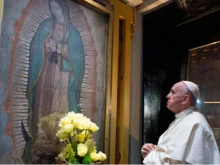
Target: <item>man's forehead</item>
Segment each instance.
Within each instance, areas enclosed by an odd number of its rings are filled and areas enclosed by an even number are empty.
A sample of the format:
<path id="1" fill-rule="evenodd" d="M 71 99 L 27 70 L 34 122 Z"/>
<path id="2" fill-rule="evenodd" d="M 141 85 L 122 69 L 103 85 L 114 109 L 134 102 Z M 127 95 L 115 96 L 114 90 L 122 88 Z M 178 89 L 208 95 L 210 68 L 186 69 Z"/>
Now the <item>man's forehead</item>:
<path id="1" fill-rule="evenodd" d="M 177 82 L 179 83 L 174 84 L 172 88 L 170 89 L 175 91 L 178 90 L 182 87 L 183 87 L 184 84 L 181 82 Z"/>

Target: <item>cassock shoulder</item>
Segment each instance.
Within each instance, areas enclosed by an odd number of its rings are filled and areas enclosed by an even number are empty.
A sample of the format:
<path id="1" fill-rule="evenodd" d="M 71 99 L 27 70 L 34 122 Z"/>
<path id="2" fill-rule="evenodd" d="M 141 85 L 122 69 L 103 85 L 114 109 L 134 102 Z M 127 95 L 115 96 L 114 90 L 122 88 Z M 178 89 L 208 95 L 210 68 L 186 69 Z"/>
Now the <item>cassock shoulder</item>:
<path id="1" fill-rule="evenodd" d="M 197 128 L 195 129 L 202 129 L 204 133 L 208 136 L 212 136 L 213 135 L 212 130 L 204 116 L 200 112 L 196 111 L 193 111 L 189 116 L 187 120 L 188 120 L 188 122 L 191 126 L 192 127 L 196 128 L 195 127 Z"/>

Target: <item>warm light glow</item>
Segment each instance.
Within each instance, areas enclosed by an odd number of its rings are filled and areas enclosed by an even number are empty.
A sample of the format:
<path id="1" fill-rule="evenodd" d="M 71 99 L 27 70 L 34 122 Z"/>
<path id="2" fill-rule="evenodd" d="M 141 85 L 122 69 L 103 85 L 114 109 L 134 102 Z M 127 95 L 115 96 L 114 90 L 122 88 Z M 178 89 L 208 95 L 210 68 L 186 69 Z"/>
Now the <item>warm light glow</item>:
<path id="1" fill-rule="evenodd" d="M 220 104 L 220 101 L 207 101 L 205 102 L 203 103 L 205 104 Z"/>

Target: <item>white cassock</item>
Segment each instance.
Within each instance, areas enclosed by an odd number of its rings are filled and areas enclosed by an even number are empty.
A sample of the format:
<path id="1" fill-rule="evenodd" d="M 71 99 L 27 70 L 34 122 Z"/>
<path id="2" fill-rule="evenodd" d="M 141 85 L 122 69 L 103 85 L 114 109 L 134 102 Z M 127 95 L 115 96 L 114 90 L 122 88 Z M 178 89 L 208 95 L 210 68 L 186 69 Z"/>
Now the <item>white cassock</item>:
<path id="1" fill-rule="evenodd" d="M 196 107 L 193 106 L 174 116 L 177 118 L 172 122 L 167 130 L 164 134 L 160 136 L 158 144 L 155 150 L 151 151 L 144 159 L 143 164 L 179 164 L 183 163 L 198 164 L 220 164 L 220 159 L 219 150 L 214 137 L 212 130 L 206 120 L 202 114 L 196 111 Z"/>

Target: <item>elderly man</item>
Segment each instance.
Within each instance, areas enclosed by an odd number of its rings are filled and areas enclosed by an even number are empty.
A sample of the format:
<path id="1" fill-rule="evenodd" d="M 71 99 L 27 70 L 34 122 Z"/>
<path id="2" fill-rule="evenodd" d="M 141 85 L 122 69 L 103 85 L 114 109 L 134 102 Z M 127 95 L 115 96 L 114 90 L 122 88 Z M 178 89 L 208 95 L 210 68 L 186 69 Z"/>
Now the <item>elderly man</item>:
<path id="1" fill-rule="evenodd" d="M 218 147 L 215 140 L 213 133 L 209 125 L 206 120 L 201 113 L 197 112 L 196 106 L 196 101 L 199 96 L 199 90 L 198 86 L 194 83 L 189 81 L 182 81 L 177 83 L 171 88 L 170 92 L 167 96 L 167 108 L 175 113 L 175 119 L 170 125 L 168 129 L 162 134 L 160 138 L 157 146 L 149 143 L 143 145 L 141 152 L 144 159 L 143 164 L 180 164 L 184 163 L 197 164 L 220 164 L 220 157 Z"/>

